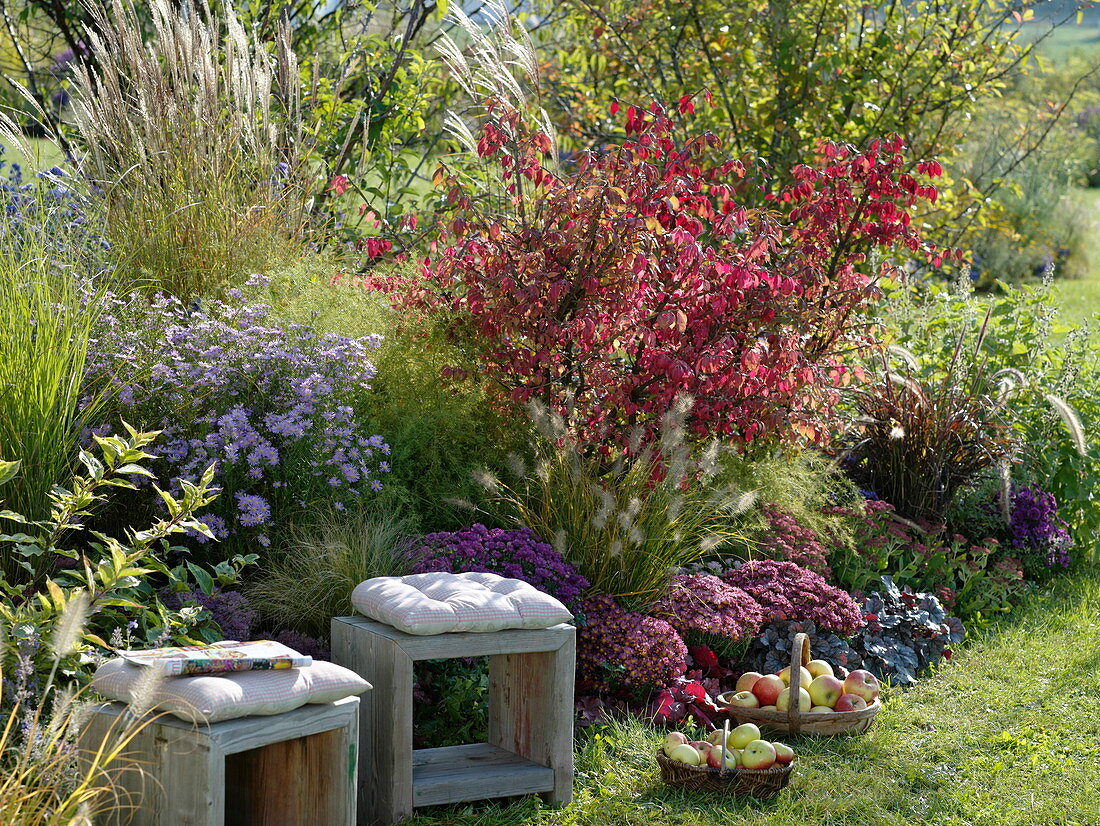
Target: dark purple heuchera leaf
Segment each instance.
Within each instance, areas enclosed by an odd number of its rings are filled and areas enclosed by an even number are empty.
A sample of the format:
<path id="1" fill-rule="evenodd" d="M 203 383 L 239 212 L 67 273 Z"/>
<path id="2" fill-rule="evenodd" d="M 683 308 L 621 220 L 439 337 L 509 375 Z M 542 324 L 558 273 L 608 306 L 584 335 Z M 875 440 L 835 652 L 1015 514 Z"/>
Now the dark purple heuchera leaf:
<path id="1" fill-rule="evenodd" d="M 409 553 L 414 561 L 413 573 L 420 573 L 441 571 L 453 573 L 466 572 L 487 572 L 522 580 L 573 608 L 581 593 L 590 583 L 550 545 L 542 540 L 529 527 L 518 530 L 490 529 L 479 523 L 465 530 L 427 534 Z"/>
<path id="2" fill-rule="evenodd" d="M 899 589 L 890 577 L 882 577 L 882 590 L 866 597 L 863 607 L 867 620 L 866 626 L 853 640 L 853 647 L 863 655 L 865 667 L 882 680 L 887 680 L 896 685 L 907 686 L 914 684 L 922 671 L 939 663 L 941 659 L 950 657 L 949 646 L 961 642 L 966 632 L 959 618 L 948 616 L 937 596 L 927 593 L 913 594 L 909 588 Z"/>
<path id="3" fill-rule="evenodd" d="M 809 639 L 812 658 L 827 660 L 839 674 L 844 670 L 849 671 L 864 667 L 862 657 L 841 637 L 818 629 L 813 622 L 777 621 L 767 625 L 759 637 L 753 642 L 748 655 L 741 665 L 740 672 L 754 670 L 763 673 L 774 673 L 790 665 L 793 641 L 796 634 L 805 633 Z"/>
<path id="4" fill-rule="evenodd" d="M 708 729 L 721 728 L 723 722 L 729 715 L 725 710 L 718 707 L 706 689 L 700 682 L 683 677 L 675 680 L 671 685 L 660 691 L 651 704 L 649 717 L 654 723 L 669 725 L 680 722 L 690 717 L 697 725 Z"/>

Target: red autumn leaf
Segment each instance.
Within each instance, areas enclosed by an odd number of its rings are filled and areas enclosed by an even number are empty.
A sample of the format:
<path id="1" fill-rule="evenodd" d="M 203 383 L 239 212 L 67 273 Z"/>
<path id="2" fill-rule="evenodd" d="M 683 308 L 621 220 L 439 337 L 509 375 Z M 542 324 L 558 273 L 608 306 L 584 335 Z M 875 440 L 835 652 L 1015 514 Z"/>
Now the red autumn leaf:
<path id="1" fill-rule="evenodd" d="M 332 178 L 329 185 L 329 191 L 335 192 L 338 196 L 344 194 L 347 190 L 349 186 L 349 178 L 345 175 L 337 175 Z"/>

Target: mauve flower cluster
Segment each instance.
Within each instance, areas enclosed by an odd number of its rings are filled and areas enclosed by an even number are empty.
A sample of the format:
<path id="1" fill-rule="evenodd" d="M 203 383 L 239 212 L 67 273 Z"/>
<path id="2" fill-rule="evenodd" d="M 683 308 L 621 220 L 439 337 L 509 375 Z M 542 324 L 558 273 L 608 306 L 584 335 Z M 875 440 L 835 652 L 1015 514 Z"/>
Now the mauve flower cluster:
<path id="1" fill-rule="evenodd" d="M 413 573 L 436 572 L 487 572 L 525 581 L 570 607 L 590 583 L 550 545 L 542 540 L 528 527 L 517 530 L 490 529 L 481 524 L 475 524 L 463 531 L 431 533 L 425 536 L 410 552 L 414 561 Z"/>
<path id="2" fill-rule="evenodd" d="M 748 561 L 722 575 L 725 581 L 742 589 L 752 596 L 763 608 L 765 621 L 783 620 L 812 621 L 820 628 L 844 636 L 850 636 L 865 624 L 862 613 L 850 595 L 841 589 L 831 586 L 819 575 L 790 562 L 766 560 Z"/>
<path id="3" fill-rule="evenodd" d="M 1072 541 L 1065 522 L 1057 517 L 1057 499 L 1037 486 L 1026 486 L 1013 491 L 1010 524 L 1013 546 L 1018 549 L 1030 550 L 1045 556 L 1047 565 L 1052 567 L 1056 564 L 1062 567 L 1069 567 L 1070 561 L 1069 551 Z"/>
<path id="4" fill-rule="evenodd" d="M 580 604 L 584 622 L 578 627 L 577 646 L 577 678 L 592 690 L 605 691 L 620 687 L 633 691 L 642 691 L 665 686 L 686 670 L 687 647 L 675 629 L 667 621 L 622 609 L 609 595 L 599 595 L 585 600 Z"/>
<path id="5" fill-rule="evenodd" d="M 827 551 L 816 532 L 801 524 L 793 517 L 781 511 L 775 505 L 767 504 L 761 508 L 763 514 L 768 521 L 768 528 L 760 543 L 760 550 L 762 554 L 772 559 L 792 562 L 826 577 L 830 577 L 830 571 L 827 561 Z"/>
<path id="6" fill-rule="evenodd" d="M 666 621 L 681 635 L 708 634 L 736 641 L 754 636 L 764 622 L 764 612 L 760 604 L 745 591 L 714 576 L 703 574 L 683 574 L 674 576 L 669 588 L 657 601 L 649 613 Z"/>
<path id="7" fill-rule="evenodd" d="M 245 540 L 268 544 L 266 532 L 289 512 L 323 504 L 341 510 L 354 500 L 381 488 L 389 451 L 381 436 L 365 434 L 357 422 L 354 404 L 376 373 L 368 355 L 379 343 L 378 337 L 352 338 L 317 331 L 309 326 L 277 322 L 268 304 L 248 302 L 242 291 L 233 289 L 226 299 L 188 308 L 172 297 L 108 297 L 111 310 L 102 316 L 91 340 L 87 369 L 92 391 L 106 386 L 113 391 L 122 418 L 140 427 L 163 429 L 158 455 L 170 467 L 159 475 L 179 491 L 180 479 L 195 482 L 207 466 L 216 462 L 215 483 L 224 490 L 209 513 L 200 515 L 220 540 L 241 534 Z M 254 275 L 248 286 L 263 287 L 266 279 Z"/>

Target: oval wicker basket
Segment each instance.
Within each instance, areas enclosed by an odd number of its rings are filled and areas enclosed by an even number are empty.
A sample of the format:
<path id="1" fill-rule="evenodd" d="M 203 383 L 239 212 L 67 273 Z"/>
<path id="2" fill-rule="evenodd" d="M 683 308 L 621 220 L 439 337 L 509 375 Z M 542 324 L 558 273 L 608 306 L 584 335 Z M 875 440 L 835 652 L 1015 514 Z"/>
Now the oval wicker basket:
<path id="1" fill-rule="evenodd" d="M 799 712 L 797 703 L 793 703 L 787 711 L 775 711 L 735 706 L 729 706 L 728 701 L 734 692 L 727 692 L 717 698 L 727 709 L 731 717 L 739 723 L 751 722 L 761 727 L 765 727 L 795 735 L 802 733 L 821 735 L 858 734 L 868 730 L 882 706 L 878 698 L 865 709 L 845 712 Z M 801 678 L 799 669 L 810 661 L 810 647 L 808 638 L 803 632 L 795 635 L 792 649 L 790 685 L 792 695 L 797 696 Z"/>
<path id="2" fill-rule="evenodd" d="M 772 797 L 789 784 L 794 763 L 769 769 L 754 770 L 739 768 L 723 770 L 704 766 L 698 767 L 672 760 L 659 750 L 657 754 L 657 761 L 660 766 L 663 781 L 671 786 L 688 791 L 716 792 L 734 795 L 746 795 L 761 799 Z"/>

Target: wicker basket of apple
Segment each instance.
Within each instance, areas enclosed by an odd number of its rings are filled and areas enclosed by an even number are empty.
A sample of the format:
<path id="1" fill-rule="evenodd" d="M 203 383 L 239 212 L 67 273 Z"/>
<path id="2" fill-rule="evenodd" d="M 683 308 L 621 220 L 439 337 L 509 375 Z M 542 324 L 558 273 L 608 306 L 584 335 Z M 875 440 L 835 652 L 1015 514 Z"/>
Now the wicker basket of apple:
<path id="1" fill-rule="evenodd" d="M 795 735 L 802 733 L 825 735 L 861 733 L 867 731 L 881 708 L 879 682 L 871 673 L 863 670 L 852 671 L 842 679 L 835 675 L 829 663 L 823 660 L 811 660 L 809 640 L 804 633 L 795 635 L 791 665 L 776 674 L 766 676 L 752 671 L 742 675 L 733 691 L 720 695 L 718 700 L 738 722 L 749 722 Z"/>
<path id="2" fill-rule="evenodd" d="M 723 729 L 713 731 L 706 741 L 689 741 L 682 732 L 674 731 L 669 733 L 662 748 L 657 754 L 663 780 L 674 787 L 690 791 L 705 791 L 765 798 L 775 795 L 789 783 L 795 754 L 786 744 L 762 740 L 760 729 L 752 723 L 743 724 L 732 730 L 727 720 Z"/>

